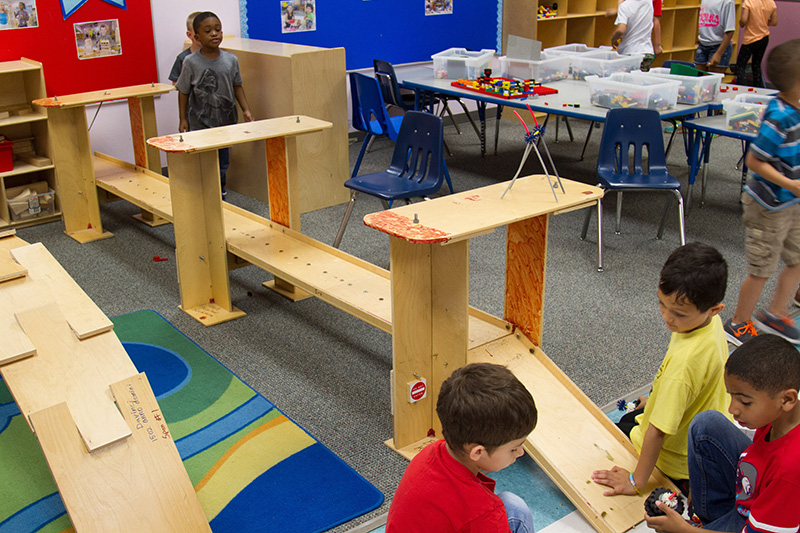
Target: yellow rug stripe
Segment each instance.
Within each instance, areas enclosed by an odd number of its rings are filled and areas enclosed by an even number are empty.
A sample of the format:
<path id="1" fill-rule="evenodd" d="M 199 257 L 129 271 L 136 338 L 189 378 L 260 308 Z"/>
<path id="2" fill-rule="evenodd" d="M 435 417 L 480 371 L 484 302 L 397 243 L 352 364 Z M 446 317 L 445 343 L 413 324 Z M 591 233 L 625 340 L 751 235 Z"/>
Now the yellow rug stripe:
<path id="1" fill-rule="evenodd" d="M 238 442 L 221 458 L 195 488 L 206 517 L 210 522 L 229 503 L 232 498 L 259 476 L 273 466 L 292 455 L 317 442 L 298 426 L 282 415 L 258 428 Z"/>

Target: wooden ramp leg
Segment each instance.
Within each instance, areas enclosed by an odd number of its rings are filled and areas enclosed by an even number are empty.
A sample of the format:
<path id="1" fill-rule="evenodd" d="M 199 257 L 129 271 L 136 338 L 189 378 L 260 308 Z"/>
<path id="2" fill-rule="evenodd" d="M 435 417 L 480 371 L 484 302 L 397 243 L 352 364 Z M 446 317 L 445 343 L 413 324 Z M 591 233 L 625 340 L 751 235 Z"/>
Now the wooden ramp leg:
<path id="1" fill-rule="evenodd" d="M 160 151 L 156 148 L 146 144 L 146 140 L 157 136 L 157 127 L 153 96 L 135 97 L 128 98 L 128 103 L 135 163 L 136 165 L 160 174 L 161 166 Z M 137 220 L 152 227 L 158 226 L 170 223 L 169 221 L 143 209 L 140 214 L 134 215 Z"/>

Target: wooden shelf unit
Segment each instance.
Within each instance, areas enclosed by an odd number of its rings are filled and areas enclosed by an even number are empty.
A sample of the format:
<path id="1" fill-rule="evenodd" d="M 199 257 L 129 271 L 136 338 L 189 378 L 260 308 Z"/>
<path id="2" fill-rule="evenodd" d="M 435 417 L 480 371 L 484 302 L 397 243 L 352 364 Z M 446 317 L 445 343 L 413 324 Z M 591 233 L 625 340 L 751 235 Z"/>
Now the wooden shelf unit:
<path id="1" fill-rule="evenodd" d="M 614 31 L 614 17 L 605 17 L 605 10 L 616 7 L 616 0 L 558 0 L 558 15 L 552 18 L 536 20 L 536 14 L 539 5 L 551 5 L 554 0 L 539 0 L 535 3 L 524 0 L 504 0 L 503 13 L 503 45 L 505 50 L 508 34 L 539 40 L 544 48 L 573 43 L 581 43 L 591 46 L 609 45 Z M 697 40 L 700 0 L 664 0 L 662 10 L 661 25 L 663 53 L 657 56 L 654 64 L 658 66 L 668 59 L 693 61 Z M 731 63 L 735 63 L 739 31 L 738 22 L 733 37 L 734 49 Z M 741 0 L 736 0 L 736 20 L 740 17 Z"/>
<path id="2" fill-rule="evenodd" d="M 32 105 L 32 101 L 46 96 L 45 85 L 41 63 L 24 58 L 14 61 L 0 62 L 0 112 L 24 105 L 31 106 L 33 111 L 22 114 L 12 114 L 8 117 L 0 119 L 0 134 L 11 140 L 32 139 L 34 150 L 37 155 L 52 158 L 46 110 Z M 9 213 L 7 192 L 9 188 L 23 186 L 38 182 L 46 182 L 49 188 L 57 192 L 56 172 L 54 165 L 37 166 L 15 159 L 13 169 L 5 172 L 0 172 L 0 228 L 9 227 L 22 227 L 56 220 L 62 216 L 57 206 L 55 214 L 22 220 L 12 221 Z"/>

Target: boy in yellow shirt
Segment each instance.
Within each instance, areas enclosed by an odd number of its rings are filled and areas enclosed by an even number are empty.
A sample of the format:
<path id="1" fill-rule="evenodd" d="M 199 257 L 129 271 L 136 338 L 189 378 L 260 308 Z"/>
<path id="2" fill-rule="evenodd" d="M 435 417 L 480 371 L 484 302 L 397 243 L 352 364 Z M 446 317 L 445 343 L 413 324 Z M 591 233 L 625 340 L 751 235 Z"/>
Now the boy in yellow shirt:
<path id="1" fill-rule="evenodd" d="M 657 372 L 650 395 L 640 399 L 642 412 L 638 416 L 629 436 L 640 457 L 634 471 L 630 472 L 618 466 L 611 469 L 594 471 L 591 477 L 596 483 L 611 487 L 604 495 L 639 494 L 656 487 L 646 487 L 649 477 L 656 466 L 688 494 L 688 471 L 687 446 L 689 425 L 697 413 L 708 410 L 725 411 L 729 401 L 724 382 L 724 366 L 728 356 L 727 342 L 719 314 L 724 307 L 723 301 L 727 283 L 727 264 L 719 252 L 710 246 L 695 241 L 673 251 L 662 269 L 657 294 L 662 317 L 672 336 L 665 356 Z"/>

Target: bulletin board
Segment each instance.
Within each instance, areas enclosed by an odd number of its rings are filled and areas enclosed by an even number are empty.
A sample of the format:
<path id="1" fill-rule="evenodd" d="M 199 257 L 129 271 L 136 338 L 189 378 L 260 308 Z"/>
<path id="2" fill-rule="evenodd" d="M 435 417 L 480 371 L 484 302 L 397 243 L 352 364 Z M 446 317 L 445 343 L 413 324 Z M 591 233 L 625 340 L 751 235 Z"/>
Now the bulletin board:
<path id="1" fill-rule="evenodd" d="M 373 67 L 373 59 L 378 58 L 394 63 L 405 63 L 431 60 L 431 55 L 453 47 L 472 49 L 496 49 L 497 35 L 498 2 L 491 0 L 453 0 L 453 14 L 425 16 L 425 0 L 315 0 L 315 30 L 293 33 L 282 33 L 280 0 L 240 0 L 242 36 L 256 39 L 323 47 L 345 47 L 347 70 Z"/>
<path id="2" fill-rule="evenodd" d="M 35 0 L 38 22 L 38 27 L 7 29 L 0 31 L 0 61 L 17 60 L 24 56 L 42 63 L 48 96 L 71 94 L 154 82 L 158 80 L 150 1 L 128 0 L 125 9 L 101 0 L 89 0 L 64 20 L 60 0 Z M 118 20 L 122 54 L 88 59 L 79 59 L 74 28 L 75 23 L 106 20 Z"/>

